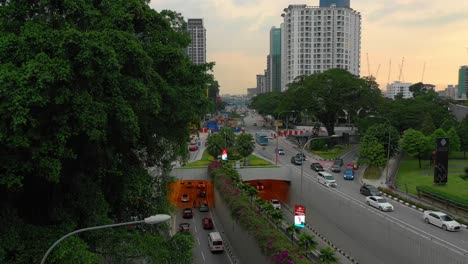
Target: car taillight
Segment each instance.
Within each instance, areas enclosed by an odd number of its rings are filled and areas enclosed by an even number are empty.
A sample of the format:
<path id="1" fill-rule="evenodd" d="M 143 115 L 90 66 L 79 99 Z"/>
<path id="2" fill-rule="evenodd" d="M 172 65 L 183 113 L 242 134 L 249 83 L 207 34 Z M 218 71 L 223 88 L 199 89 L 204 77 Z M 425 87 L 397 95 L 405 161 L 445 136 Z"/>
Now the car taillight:
<path id="1" fill-rule="evenodd" d="M 224 245 L 221 245 L 221 248 L 224 249 Z"/>

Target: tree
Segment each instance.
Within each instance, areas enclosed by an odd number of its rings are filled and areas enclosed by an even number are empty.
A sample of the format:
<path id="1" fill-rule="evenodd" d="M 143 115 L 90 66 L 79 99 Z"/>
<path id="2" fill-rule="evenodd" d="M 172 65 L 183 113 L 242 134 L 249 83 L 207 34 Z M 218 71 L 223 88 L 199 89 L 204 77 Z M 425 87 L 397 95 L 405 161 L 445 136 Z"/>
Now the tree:
<path id="1" fill-rule="evenodd" d="M 461 142 L 456 130 L 453 126 L 452 128 L 449 129 L 446 135 L 448 137 L 449 141 L 449 152 L 452 152 L 459 151 L 461 146 Z"/>
<path id="2" fill-rule="evenodd" d="M 335 250 L 329 247 L 327 247 L 322 249 L 321 248 L 320 253 L 319 260 L 321 264 L 333 264 L 338 262 L 338 258 L 336 257 Z"/>
<path id="3" fill-rule="evenodd" d="M 314 238 L 315 237 L 303 232 L 299 235 L 298 244 L 298 245 L 304 249 L 304 251 L 306 254 L 310 252 L 311 250 L 315 249 L 318 244 L 315 240 Z"/>
<path id="4" fill-rule="evenodd" d="M 36 263 L 51 244 L 62 235 L 78 228 L 128 220 L 130 216 L 150 215 L 154 212 L 169 213 L 169 205 L 165 195 L 154 197 L 154 186 L 166 186 L 171 161 L 177 157 L 187 155 L 187 140 L 191 121 L 199 119 L 205 113 L 210 104 L 206 96 L 206 85 L 211 77 L 206 73 L 212 69 L 212 64 L 194 65 L 183 52 L 191 40 L 184 28 L 183 19 L 174 12 L 166 11 L 159 13 L 148 6 L 148 1 L 132 0 L 100 1 L 42 0 L 30 2 L 1 1 L 0 8 L 0 109 L 0 213 L 0 241 L 5 241 L 4 230 L 14 230 L 10 237 L 16 237 L 15 244 L 1 245 L 0 263 Z M 105 249 L 110 254 L 115 253 L 119 245 L 127 244 L 129 253 L 134 244 L 115 239 L 118 235 L 109 231 L 105 238 L 115 244 Z M 101 248 L 103 241 L 91 235 L 77 237 L 86 244 L 85 250 Z M 66 255 L 54 250 L 51 256 L 58 264 L 85 254 L 70 251 Z M 155 183 L 145 168 L 157 165 L 162 171 L 161 183 Z M 19 223 L 28 223 L 34 230 L 27 239 L 15 226 Z M 61 230 L 46 239 L 41 237 L 48 229 Z M 152 237 L 159 237 L 158 230 L 145 230 Z M 148 247 L 139 254 L 150 254 Z M 31 246 L 24 247 L 26 239 Z"/>
<path id="5" fill-rule="evenodd" d="M 360 157 L 359 162 L 363 164 L 367 164 L 371 166 L 376 166 L 380 167 L 384 166 L 387 160 L 386 154 L 383 145 L 379 143 L 378 139 L 374 137 L 374 136 L 370 134 L 366 134 L 361 141 L 360 148 Z"/>
<path id="6" fill-rule="evenodd" d="M 419 162 L 419 168 L 421 168 L 421 158 L 429 149 L 427 141 L 424 135 L 419 131 L 413 129 L 409 129 L 404 132 L 404 133 L 400 144 L 406 152 L 406 153 L 412 157 L 417 157 Z"/>
<path id="7" fill-rule="evenodd" d="M 413 84 L 410 86 L 409 87 L 409 91 L 412 92 L 413 96 L 413 97 L 417 97 L 417 96 L 425 94 L 427 91 L 427 90 L 425 86 L 422 82 L 418 82 L 418 83 Z"/>
<path id="8" fill-rule="evenodd" d="M 254 151 L 255 147 L 255 142 L 252 135 L 250 134 L 241 134 L 236 137 L 236 145 L 235 143 L 236 148 L 241 156 L 244 157 L 244 165 L 247 165 L 248 161 L 248 156 Z"/>
<path id="9" fill-rule="evenodd" d="M 210 155 L 216 158 L 219 154 L 220 156 L 222 151 L 225 147 L 225 143 L 224 136 L 218 133 L 214 134 L 212 134 L 208 136 L 207 141 L 207 150 Z"/>
<path id="10" fill-rule="evenodd" d="M 372 125 L 365 129 L 364 135 L 368 135 L 373 137 L 377 139 L 377 142 L 384 146 L 385 150 L 385 153 L 387 153 L 389 147 L 390 149 L 390 156 L 393 156 L 395 152 L 399 149 L 399 143 L 400 137 L 398 131 L 392 126 L 389 127 L 389 123 L 382 123 L 378 124 Z M 389 141 L 389 135 L 390 137 L 390 144 Z"/>
<path id="11" fill-rule="evenodd" d="M 262 115 L 275 115 L 279 106 L 284 98 L 284 94 L 283 94 L 279 92 L 272 92 L 270 93 L 266 93 L 258 95 L 252 99 L 250 106 L 251 108 L 256 109 L 257 112 Z"/>
<path id="12" fill-rule="evenodd" d="M 286 231 L 291 237 L 291 241 L 294 241 L 294 234 L 295 234 L 299 233 L 300 229 L 293 224 L 289 225 L 286 229 Z"/>
<path id="13" fill-rule="evenodd" d="M 425 135 L 429 135 L 433 133 L 436 129 L 431 116 L 430 113 L 425 113 L 424 115 L 423 122 L 421 126 L 421 132 Z"/>
<path id="14" fill-rule="evenodd" d="M 459 124 L 457 128 L 457 132 L 459 136 L 460 140 L 460 150 L 464 152 L 464 156 L 466 159 L 466 153 L 468 150 L 468 115 L 466 116 L 465 116 Z"/>
<path id="15" fill-rule="evenodd" d="M 447 133 L 443 130 L 444 129 L 438 128 L 433 133 L 429 135 L 427 139 L 428 143 L 428 147 L 429 146 L 431 150 L 435 150 L 436 143 L 436 139 L 438 138 L 442 138 L 447 137 Z"/>

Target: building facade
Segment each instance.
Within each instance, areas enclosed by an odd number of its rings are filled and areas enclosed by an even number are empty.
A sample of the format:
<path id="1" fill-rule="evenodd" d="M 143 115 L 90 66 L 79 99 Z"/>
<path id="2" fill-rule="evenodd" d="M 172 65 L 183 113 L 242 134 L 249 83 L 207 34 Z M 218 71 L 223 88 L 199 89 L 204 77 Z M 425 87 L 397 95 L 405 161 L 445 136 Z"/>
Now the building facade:
<path id="1" fill-rule="evenodd" d="M 329 7 L 332 5 L 336 5 L 336 7 L 345 7 L 350 8 L 350 0 L 320 0 L 319 6 L 322 7 Z"/>
<path id="2" fill-rule="evenodd" d="M 284 19 L 282 26 L 282 63 L 281 67 L 282 83 L 282 90 L 286 90 L 288 84 L 293 82 L 296 77 L 303 75 L 308 75 L 325 71 L 334 68 L 339 68 L 348 70 L 352 74 L 359 76 L 360 70 L 361 36 L 361 17 L 360 13 L 346 6 L 346 1 L 320 1 L 323 6 L 315 7 L 304 5 L 290 5 L 284 9 L 282 16 Z M 330 2 L 339 2 L 341 5 L 334 5 L 326 6 Z"/>
<path id="3" fill-rule="evenodd" d="M 257 80 L 257 87 L 256 85 L 257 93 L 256 93 L 257 95 L 261 94 L 266 93 L 265 76 L 266 75 L 258 75 L 256 76 Z"/>
<path id="4" fill-rule="evenodd" d="M 268 55 L 267 58 L 267 70 L 266 68 L 264 72 L 265 78 L 265 89 L 267 92 L 271 92 L 271 68 L 270 59 L 270 55 Z"/>
<path id="5" fill-rule="evenodd" d="M 468 96 L 468 66 L 461 66 L 459 70 L 459 79 L 458 86 L 457 97 L 460 99 L 466 99 Z"/>
<path id="6" fill-rule="evenodd" d="M 187 55 L 190 57 L 191 61 L 195 64 L 202 64 L 206 63 L 206 30 L 203 25 L 203 19 L 188 19 L 187 29 L 191 37 L 191 42 L 186 50 Z"/>
<path id="7" fill-rule="evenodd" d="M 401 94 L 404 99 L 410 98 L 414 97 L 413 96 L 412 92 L 409 91 L 409 87 L 413 84 L 411 83 L 404 83 L 397 81 L 396 81 L 391 84 L 387 85 L 387 90 L 386 97 L 393 99 L 395 99 L 395 96 Z"/>
<path id="8" fill-rule="evenodd" d="M 270 74 L 269 78 L 270 90 L 273 92 L 281 92 L 281 28 L 272 27 L 270 31 L 270 45 L 269 70 Z"/>

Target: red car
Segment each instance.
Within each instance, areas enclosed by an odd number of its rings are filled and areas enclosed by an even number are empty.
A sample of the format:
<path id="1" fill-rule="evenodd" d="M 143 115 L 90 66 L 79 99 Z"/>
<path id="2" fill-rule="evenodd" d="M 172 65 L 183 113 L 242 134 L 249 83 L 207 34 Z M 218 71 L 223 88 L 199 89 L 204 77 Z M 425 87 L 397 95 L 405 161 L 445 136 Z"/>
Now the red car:
<path id="1" fill-rule="evenodd" d="M 213 223 L 211 218 L 207 217 L 205 218 L 203 218 L 202 221 L 203 229 L 213 229 Z"/>
<path id="2" fill-rule="evenodd" d="M 205 187 L 205 183 L 201 181 L 200 181 L 197 186 L 198 189 L 204 189 Z"/>
<path id="3" fill-rule="evenodd" d="M 200 189 L 198 192 L 198 197 L 203 198 L 207 197 L 206 196 L 206 191 L 204 189 Z"/>
<path id="4" fill-rule="evenodd" d="M 198 146 L 196 145 L 190 145 L 189 147 L 189 151 L 197 151 L 198 150 Z"/>
<path id="5" fill-rule="evenodd" d="M 181 223 L 179 226 L 179 231 L 182 232 L 189 232 L 190 230 L 190 224 L 188 223 Z"/>
<path id="6" fill-rule="evenodd" d="M 182 194 L 181 198 L 181 202 L 188 202 L 189 201 L 189 197 L 188 194 Z"/>
<path id="7" fill-rule="evenodd" d="M 183 211 L 183 218 L 185 219 L 189 218 L 193 218 L 193 212 L 191 208 L 185 208 Z"/>
<path id="8" fill-rule="evenodd" d="M 264 186 L 262 182 L 257 182 L 256 188 L 258 189 L 256 190 L 264 190 Z"/>

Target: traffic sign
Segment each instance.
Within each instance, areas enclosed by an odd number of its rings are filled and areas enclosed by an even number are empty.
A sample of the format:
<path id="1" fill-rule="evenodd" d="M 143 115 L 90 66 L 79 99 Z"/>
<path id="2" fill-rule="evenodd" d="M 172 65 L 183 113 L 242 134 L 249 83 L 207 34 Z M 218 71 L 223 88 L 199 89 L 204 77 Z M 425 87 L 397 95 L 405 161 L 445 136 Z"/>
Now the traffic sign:
<path id="1" fill-rule="evenodd" d="M 304 206 L 300 205 L 295 205 L 294 216 L 294 223 L 295 227 L 304 228 L 305 226 L 305 217 L 306 209 Z"/>
<path id="2" fill-rule="evenodd" d="M 224 149 L 223 148 L 221 157 L 223 161 L 227 161 L 228 160 L 228 156 L 227 151 L 228 150 Z"/>

